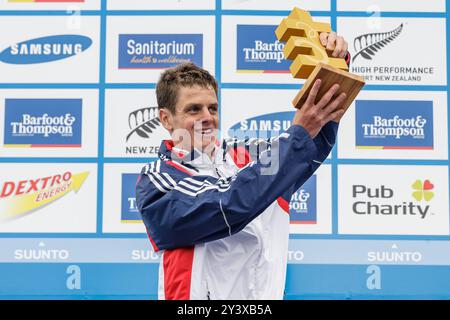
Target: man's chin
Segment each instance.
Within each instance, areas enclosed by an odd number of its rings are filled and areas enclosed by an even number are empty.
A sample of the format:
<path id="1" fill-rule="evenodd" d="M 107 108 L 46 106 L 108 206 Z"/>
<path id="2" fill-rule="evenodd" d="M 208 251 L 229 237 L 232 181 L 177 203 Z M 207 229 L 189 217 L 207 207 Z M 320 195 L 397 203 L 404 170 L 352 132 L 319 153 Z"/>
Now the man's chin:
<path id="1" fill-rule="evenodd" d="M 198 149 L 204 152 L 211 151 L 216 147 L 216 144 L 217 138 L 213 136 L 209 137 L 202 137 L 201 142 L 202 143 L 195 143 L 193 144 L 197 147 L 195 148 Z"/>

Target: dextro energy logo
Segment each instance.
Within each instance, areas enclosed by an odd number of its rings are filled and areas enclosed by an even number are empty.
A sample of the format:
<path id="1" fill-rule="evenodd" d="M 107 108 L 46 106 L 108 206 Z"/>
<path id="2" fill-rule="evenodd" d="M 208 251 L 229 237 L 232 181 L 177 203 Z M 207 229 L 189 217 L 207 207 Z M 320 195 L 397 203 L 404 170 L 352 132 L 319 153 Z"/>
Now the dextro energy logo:
<path id="1" fill-rule="evenodd" d="M 66 195 L 72 191 L 78 192 L 90 172 L 75 173 L 67 171 L 46 176 L 22 180 L 0 180 L 0 220 L 6 221 L 22 217 L 50 204 Z"/>
<path id="2" fill-rule="evenodd" d="M 352 185 L 352 196 L 354 200 L 352 207 L 353 213 L 359 215 L 399 216 L 412 217 L 420 219 L 424 219 L 434 214 L 431 210 L 431 206 L 430 201 L 435 194 L 430 190 L 435 186 L 427 179 L 423 184 L 421 180 L 417 180 L 410 186 L 413 188 L 412 199 L 401 199 L 401 196 L 397 195 L 395 189 L 385 185 L 381 185 L 376 187 L 370 187 L 363 185 Z"/>
<path id="3" fill-rule="evenodd" d="M 285 60 L 283 51 L 284 45 L 276 39 L 275 30 L 277 26 L 273 25 L 237 25 L 237 72 L 244 72 L 269 73 L 289 73 L 289 61 Z"/>
<path id="4" fill-rule="evenodd" d="M 199 66 L 203 65 L 203 34 L 119 34 L 119 69 L 163 69 L 170 68 L 181 63 L 192 62 Z"/>
<path id="5" fill-rule="evenodd" d="M 316 224 L 317 222 L 316 180 L 318 178 L 314 174 L 307 182 L 294 193 L 289 204 L 290 220 L 291 224 Z"/>
<path id="6" fill-rule="evenodd" d="M 229 129 L 228 135 L 231 137 L 235 137 L 241 139 L 248 137 L 253 138 L 268 138 L 277 135 L 281 132 L 287 130 L 291 125 L 295 112 L 293 111 L 288 111 L 286 112 L 280 112 L 268 114 L 263 115 L 243 120 L 235 124 L 231 127 Z"/>
<path id="7" fill-rule="evenodd" d="M 355 103 L 356 121 L 355 125 L 356 143 L 356 148 L 363 149 L 410 149 L 433 150 L 433 101 L 402 101 L 378 100 L 374 101 L 368 100 L 357 100 Z"/>
<path id="8" fill-rule="evenodd" d="M 0 53 L 0 61 L 10 64 L 33 64 L 50 62 L 60 60 L 74 56 L 84 51 L 90 47 L 92 43 L 92 41 L 89 37 L 80 35 L 53 35 L 55 36 L 50 36 L 33 39 L 11 45 Z"/>
<path id="9" fill-rule="evenodd" d="M 136 197 L 135 193 L 136 183 L 139 176 L 138 174 L 133 174 L 124 173 L 122 176 L 122 190 L 121 213 L 121 222 L 126 223 L 138 223 L 142 221 L 142 219 L 137 207 L 136 201 Z"/>
<path id="10" fill-rule="evenodd" d="M 4 147 L 81 147 L 82 111 L 82 99 L 5 99 Z"/>

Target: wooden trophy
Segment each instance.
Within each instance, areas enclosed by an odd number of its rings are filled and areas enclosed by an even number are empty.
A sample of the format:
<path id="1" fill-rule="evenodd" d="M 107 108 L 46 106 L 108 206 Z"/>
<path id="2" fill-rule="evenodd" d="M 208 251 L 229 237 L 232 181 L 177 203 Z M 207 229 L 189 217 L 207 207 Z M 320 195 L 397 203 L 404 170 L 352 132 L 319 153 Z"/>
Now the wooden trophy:
<path id="1" fill-rule="evenodd" d="M 340 88 L 336 95 L 337 96 L 343 92 L 347 95 L 346 100 L 341 104 L 340 108 L 346 111 L 357 95 L 365 83 L 364 79 L 360 76 L 348 72 L 348 67 L 344 59 L 340 58 L 335 58 L 331 56 L 332 51 L 328 51 L 321 43 L 319 37 L 319 33 L 324 32 L 331 32 L 331 25 L 326 23 L 314 22 L 309 12 L 302 10 L 298 8 L 294 8 L 287 18 L 283 19 L 275 32 L 277 37 L 280 42 L 286 42 L 284 49 L 285 58 L 293 61 L 290 67 L 290 71 L 295 78 L 308 79 L 293 101 L 294 107 L 299 108 L 303 105 L 316 79 L 320 79 L 322 81 L 316 102 L 336 83 L 340 84 Z"/>

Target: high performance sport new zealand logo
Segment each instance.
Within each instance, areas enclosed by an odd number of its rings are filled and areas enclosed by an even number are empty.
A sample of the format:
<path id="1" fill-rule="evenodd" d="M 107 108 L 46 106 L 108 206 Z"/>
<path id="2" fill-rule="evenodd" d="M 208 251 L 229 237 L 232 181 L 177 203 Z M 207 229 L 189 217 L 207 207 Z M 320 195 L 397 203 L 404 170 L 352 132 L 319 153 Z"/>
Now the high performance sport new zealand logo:
<path id="1" fill-rule="evenodd" d="M 403 23 L 393 30 L 388 32 L 378 33 L 372 33 L 364 34 L 359 36 L 354 39 L 354 49 L 356 53 L 352 59 L 353 63 L 357 57 L 361 57 L 367 60 L 371 60 L 377 53 L 399 36 L 403 29 Z"/>
<path id="2" fill-rule="evenodd" d="M 162 125 L 161 124 L 158 114 L 158 107 L 145 107 L 133 111 L 129 114 L 128 119 L 128 123 L 130 131 L 125 138 L 127 143 L 131 136 L 136 135 L 147 140 L 154 131 L 155 130 Z"/>

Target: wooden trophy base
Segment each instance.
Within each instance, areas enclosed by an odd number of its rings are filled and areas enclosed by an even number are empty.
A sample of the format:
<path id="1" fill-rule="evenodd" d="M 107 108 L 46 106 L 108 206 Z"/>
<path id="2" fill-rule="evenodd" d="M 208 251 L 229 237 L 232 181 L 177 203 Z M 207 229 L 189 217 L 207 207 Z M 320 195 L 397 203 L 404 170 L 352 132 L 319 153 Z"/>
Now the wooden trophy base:
<path id="1" fill-rule="evenodd" d="M 310 75 L 300 91 L 293 100 L 294 107 L 299 108 L 304 104 L 313 85 L 317 79 L 321 79 L 321 85 L 315 103 L 317 103 L 328 90 L 336 83 L 340 85 L 340 87 L 335 97 L 344 92 L 348 96 L 342 105 L 338 108 L 346 111 L 364 85 L 365 83 L 364 79 L 360 76 L 336 68 L 322 63 L 319 63 Z M 341 117 L 335 120 L 338 122 Z"/>

